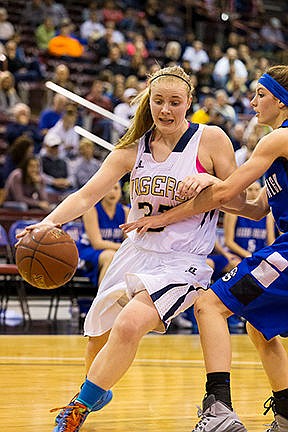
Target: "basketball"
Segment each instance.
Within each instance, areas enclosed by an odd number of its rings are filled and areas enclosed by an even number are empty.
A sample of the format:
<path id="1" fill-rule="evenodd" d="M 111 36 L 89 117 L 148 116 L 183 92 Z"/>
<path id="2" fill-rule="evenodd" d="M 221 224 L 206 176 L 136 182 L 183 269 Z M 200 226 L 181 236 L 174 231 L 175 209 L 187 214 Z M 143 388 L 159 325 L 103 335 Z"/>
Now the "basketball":
<path id="1" fill-rule="evenodd" d="M 77 268 L 78 262 L 78 251 L 74 240 L 65 232 L 61 229 L 56 227 L 52 228 L 43 226 L 30 231 L 21 239 L 19 244 L 16 249 L 16 253 L 15 257 L 18 270 L 23 279 L 33 286 L 42 289 L 53 289 L 61 286 L 68 282 L 73 276 Z"/>

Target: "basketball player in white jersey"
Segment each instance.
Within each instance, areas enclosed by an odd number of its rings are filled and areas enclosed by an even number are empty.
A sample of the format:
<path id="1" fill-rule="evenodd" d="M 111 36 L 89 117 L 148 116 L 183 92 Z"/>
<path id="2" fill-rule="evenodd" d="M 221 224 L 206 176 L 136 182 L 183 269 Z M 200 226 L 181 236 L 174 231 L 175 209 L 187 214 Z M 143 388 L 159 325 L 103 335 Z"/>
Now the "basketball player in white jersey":
<path id="1" fill-rule="evenodd" d="M 141 237 L 137 232 L 131 233 L 118 250 L 100 286 L 99 291 L 86 318 L 83 331 L 89 338 L 86 359 L 87 377 L 80 392 L 56 418 L 55 432 L 78 431 L 89 413 L 103 407 L 112 397 L 111 388 L 125 373 L 134 359 L 141 338 L 150 331 L 165 332 L 172 318 L 192 305 L 197 297 L 199 288 L 207 288 L 212 270 L 205 262 L 214 245 L 217 220 L 217 211 L 197 215 L 163 229 L 150 231 Z M 184 199 L 176 193 L 179 184 L 186 176 L 204 172 L 210 173 L 221 179 L 227 178 L 236 167 L 232 143 L 219 127 L 190 124 L 186 119 L 186 113 L 191 104 L 193 89 L 188 75 L 179 66 L 172 66 L 158 71 L 149 78 L 147 87 L 135 100 L 138 106 L 133 123 L 116 147 L 104 162 L 101 168 L 87 184 L 67 198 L 39 224 L 30 226 L 30 230 L 43 225 L 61 225 L 80 216 L 103 197 L 125 173 L 131 173 L 131 204 L 130 221 L 142 216 L 158 214 L 181 203 Z M 241 425 L 241 432 L 246 430 L 235 415 L 235 423 Z"/>

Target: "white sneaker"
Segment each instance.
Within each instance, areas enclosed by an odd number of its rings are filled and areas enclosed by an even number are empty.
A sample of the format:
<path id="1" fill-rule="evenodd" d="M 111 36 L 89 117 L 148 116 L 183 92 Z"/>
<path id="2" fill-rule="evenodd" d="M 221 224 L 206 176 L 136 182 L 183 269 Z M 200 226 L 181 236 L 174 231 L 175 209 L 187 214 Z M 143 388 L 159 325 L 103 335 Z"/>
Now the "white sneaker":
<path id="1" fill-rule="evenodd" d="M 216 400 L 214 395 L 212 394 L 203 399 L 203 409 L 198 411 L 198 415 L 201 419 L 194 428 L 192 432 L 247 432 L 246 428 L 243 425 L 235 412 L 230 410 L 223 402 Z"/>

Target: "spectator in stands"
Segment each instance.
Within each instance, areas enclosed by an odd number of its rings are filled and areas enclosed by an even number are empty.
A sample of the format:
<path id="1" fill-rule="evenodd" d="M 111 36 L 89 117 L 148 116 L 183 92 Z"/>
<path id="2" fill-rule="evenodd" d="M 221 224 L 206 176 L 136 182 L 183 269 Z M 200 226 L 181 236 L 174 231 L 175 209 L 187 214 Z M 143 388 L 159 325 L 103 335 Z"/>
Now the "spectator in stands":
<path id="1" fill-rule="evenodd" d="M 226 85 L 226 89 L 229 95 L 228 100 L 229 103 L 233 108 L 236 114 L 240 113 L 241 114 L 249 114 L 251 111 L 250 99 L 247 95 L 248 89 L 245 83 L 238 77 L 235 76 L 229 80 Z"/>
<path id="2" fill-rule="evenodd" d="M 248 160 L 256 146 L 260 138 L 254 130 L 253 132 L 251 132 L 244 144 L 240 149 L 235 152 L 235 156 L 237 165 L 239 166 L 243 164 Z"/>
<path id="3" fill-rule="evenodd" d="M 40 164 L 39 159 L 34 156 L 31 156 L 23 160 L 23 161 L 19 168 L 17 168 L 11 172 L 6 182 L 5 188 L 6 197 L 2 207 L 18 208 L 23 211 L 34 208 L 39 208 L 46 211 L 52 210 L 51 209 L 47 199 L 47 194 L 45 190 L 45 184 L 40 172 Z"/>
<path id="4" fill-rule="evenodd" d="M 53 95 L 53 104 L 51 108 L 48 108 L 41 112 L 39 118 L 39 122 L 38 126 L 41 133 L 44 135 L 60 120 L 65 110 L 66 105 L 68 101 L 66 97 L 57 93 Z"/>
<path id="5" fill-rule="evenodd" d="M 44 10 L 45 16 L 49 16 L 52 18 L 54 25 L 56 28 L 60 26 L 62 20 L 68 18 L 69 18 L 68 13 L 67 11 L 62 3 L 57 3 L 53 0 L 43 0 L 44 2 Z"/>
<path id="6" fill-rule="evenodd" d="M 66 159 L 59 157 L 59 148 L 62 142 L 60 137 L 50 132 L 48 132 L 44 138 L 45 150 L 45 154 L 41 155 L 40 159 L 41 161 L 43 177 L 46 184 L 46 189 L 50 202 L 58 203 L 64 196 L 74 191 L 75 189 L 75 180 L 69 164 Z"/>
<path id="7" fill-rule="evenodd" d="M 5 161 L 1 168 L 0 174 L 0 178 L 2 179 L 1 183 L 7 179 L 9 175 L 12 171 L 20 166 L 21 162 L 27 158 L 33 155 L 34 149 L 34 144 L 32 139 L 27 136 L 23 135 L 15 139 L 15 140 L 12 144 L 8 149 L 5 157 Z"/>
<path id="8" fill-rule="evenodd" d="M 56 65 L 51 77 L 51 81 L 56 84 L 70 91 L 75 92 L 76 90 L 74 83 L 71 81 L 70 76 L 70 70 L 67 64 L 61 63 Z M 53 91 L 48 89 L 47 94 L 47 107 L 52 106 L 53 98 L 55 94 Z"/>
<path id="9" fill-rule="evenodd" d="M 96 1 L 91 1 L 88 5 L 88 7 L 85 7 L 82 12 L 82 20 L 83 22 L 88 20 L 89 19 L 90 19 L 91 14 L 95 11 L 99 11 L 99 7 L 97 3 L 99 3 Z M 100 10 L 101 20 L 102 22 L 102 14 Z"/>
<path id="10" fill-rule="evenodd" d="M 84 53 L 84 48 L 82 44 L 78 40 L 71 36 L 71 31 L 72 27 L 70 19 L 64 19 L 61 21 L 59 34 L 51 39 L 48 45 L 48 52 L 52 55 L 61 57 L 65 56 L 66 57 L 73 57 L 77 58 L 82 56 Z"/>
<path id="11" fill-rule="evenodd" d="M 191 117 L 191 121 L 194 123 L 206 124 L 211 122 L 216 102 L 214 97 L 209 95 L 205 97 L 204 96 L 202 103 L 202 107 L 198 109 L 193 113 Z"/>
<path id="12" fill-rule="evenodd" d="M 244 122 L 242 122 L 238 121 L 233 127 L 229 133 L 229 137 L 232 143 L 234 150 L 235 151 L 239 150 L 244 144 L 244 134 L 245 128 L 246 126 Z"/>
<path id="13" fill-rule="evenodd" d="M 73 160 L 78 156 L 79 152 L 79 136 L 77 132 L 75 132 L 74 127 L 76 125 L 78 116 L 77 106 L 71 103 L 66 103 L 65 109 L 61 118 L 57 122 L 49 131 L 50 132 L 60 137 L 62 143 L 61 144 L 59 150 L 59 156 L 65 159 Z"/>
<path id="14" fill-rule="evenodd" d="M 166 45 L 164 52 L 164 54 L 163 65 L 167 66 L 170 65 L 175 64 L 173 65 L 179 64 L 182 52 L 182 48 L 180 43 L 177 41 L 169 41 Z"/>
<path id="15" fill-rule="evenodd" d="M 217 90 L 215 94 L 216 100 L 215 108 L 226 120 L 231 126 L 235 124 L 237 119 L 237 115 L 234 109 L 228 102 L 228 96 L 226 91 L 224 90 Z"/>
<path id="16" fill-rule="evenodd" d="M 36 44 L 39 49 L 44 51 L 48 50 L 48 46 L 50 41 L 56 34 L 55 27 L 52 18 L 48 16 L 43 21 L 37 28 L 35 32 L 35 38 Z"/>
<path id="17" fill-rule="evenodd" d="M 89 40 L 89 47 L 95 54 L 99 60 L 107 58 L 109 56 L 110 48 L 115 44 L 120 46 L 124 44 L 125 40 L 123 33 L 115 29 L 115 23 L 111 21 L 105 24 L 105 32 L 103 36 L 96 40 Z"/>
<path id="18" fill-rule="evenodd" d="M 7 20 L 8 16 L 7 11 L 6 9 L 1 7 L 0 10 L 0 41 L 5 44 L 14 34 L 15 32 L 13 24 L 9 21 Z"/>
<path id="19" fill-rule="evenodd" d="M 285 43 L 285 39 L 284 34 L 282 30 L 282 24 L 280 20 L 276 17 L 272 17 L 269 21 L 266 22 L 260 30 L 260 35 L 263 40 L 262 49 L 267 52 L 276 51 L 280 49 L 287 49 L 287 45 Z"/>
<path id="20" fill-rule="evenodd" d="M 215 82 L 217 88 L 221 88 L 225 87 L 231 76 L 235 76 L 241 78 L 245 83 L 248 77 L 248 73 L 245 65 L 237 56 L 237 50 L 231 47 L 227 49 L 226 54 L 217 61 L 214 68 L 213 73 L 213 78 Z"/>
<path id="21" fill-rule="evenodd" d="M 123 232 L 118 226 L 127 220 L 129 208 L 120 203 L 121 195 L 121 189 L 119 181 L 108 194 L 106 194 L 102 200 L 83 215 L 83 220 L 85 231 L 80 240 L 77 244 L 79 253 L 80 264 L 82 260 L 83 267 L 81 273 L 89 278 L 96 288 L 100 284 L 113 258 L 115 253 L 119 248 L 124 238 Z"/>
<path id="22" fill-rule="evenodd" d="M 87 44 L 90 39 L 93 43 L 93 40 L 97 40 L 105 34 L 105 29 L 104 25 L 100 22 L 100 14 L 98 10 L 94 9 L 90 11 L 89 18 L 82 23 L 80 27 L 80 30 L 81 38 L 87 42 Z"/>
<path id="23" fill-rule="evenodd" d="M 203 64 L 209 63 L 209 58 L 207 52 L 204 50 L 202 41 L 196 40 L 195 39 L 192 46 L 187 46 L 183 54 L 182 59 L 183 60 L 189 61 L 190 67 L 193 72 L 197 72 L 201 70 Z"/>
<path id="24" fill-rule="evenodd" d="M 112 124 L 111 120 L 101 115 L 96 112 L 91 112 L 87 118 L 90 123 L 89 127 L 87 124 L 89 130 L 92 130 L 92 132 L 106 140 L 106 141 L 111 142 L 111 134 Z M 92 102 L 109 111 L 113 112 L 113 106 L 111 101 L 108 97 L 104 95 L 104 88 L 103 81 L 97 79 L 93 82 L 91 90 L 86 97 L 87 100 Z"/>
<path id="25" fill-rule="evenodd" d="M 138 53 L 142 56 L 142 58 L 146 59 L 149 55 L 148 51 L 145 45 L 145 41 L 143 35 L 139 34 L 134 34 L 131 40 L 126 43 L 126 56 L 131 57 Z"/>
<path id="26" fill-rule="evenodd" d="M 73 173 L 75 178 L 75 182 L 77 189 L 82 187 L 99 169 L 102 163 L 100 160 L 95 158 L 94 153 L 95 147 L 94 143 L 86 138 L 81 138 L 79 146 L 79 157 L 71 163 Z"/>
<path id="27" fill-rule="evenodd" d="M 161 22 L 163 34 L 163 36 L 169 40 L 175 40 L 182 41 L 184 37 L 184 30 L 185 28 L 183 15 L 179 9 L 177 10 L 176 6 L 172 3 L 167 3 L 169 4 L 164 5 L 163 9 L 159 12 L 158 16 Z"/>
<path id="28" fill-rule="evenodd" d="M 31 121 L 31 110 L 29 106 L 23 103 L 17 103 L 14 107 L 13 112 L 14 120 L 8 123 L 5 134 L 5 138 L 10 146 L 16 139 L 22 135 L 24 135 L 31 138 L 34 144 L 34 152 L 39 154 L 42 144 L 42 135 L 35 124 Z"/>
<path id="29" fill-rule="evenodd" d="M 8 117 L 11 113 L 14 107 L 17 103 L 21 102 L 20 98 L 15 87 L 15 81 L 13 76 L 11 72 L 7 71 L 0 72 L 0 111 Z"/>
<path id="30" fill-rule="evenodd" d="M 238 49 L 238 57 L 245 65 L 248 72 L 248 79 L 251 79 L 251 77 L 255 69 L 257 63 L 257 59 L 252 54 L 249 47 L 246 43 L 240 43 Z"/>
<path id="31" fill-rule="evenodd" d="M 17 50 L 17 45 L 16 40 L 10 39 L 5 45 L 7 64 L 8 69 L 13 75 L 15 79 L 16 85 L 21 81 L 32 82 L 41 80 L 43 77 L 40 67 L 39 61 L 34 59 L 27 60 L 21 56 Z"/>
<path id="32" fill-rule="evenodd" d="M 130 121 L 133 117 L 137 109 L 137 105 L 131 103 L 137 94 L 137 90 L 134 88 L 127 88 L 123 94 L 123 102 L 117 105 L 114 110 L 114 114 L 121 118 L 126 119 L 124 120 Z M 123 135 L 127 129 L 127 128 L 118 122 L 113 122 L 113 142 L 116 143 Z"/>
<path id="33" fill-rule="evenodd" d="M 114 24 L 117 24 L 121 22 L 124 17 L 124 15 L 122 11 L 118 6 L 114 0 L 104 0 L 104 5 L 101 11 L 102 18 L 104 23 L 108 22 L 114 22 Z"/>
<path id="34" fill-rule="evenodd" d="M 24 12 L 23 10 L 23 15 L 22 22 L 29 25 L 34 29 L 38 27 L 44 20 L 44 7 L 42 1 L 43 0 L 31 0 L 27 2 Z"/>
<path id="35" fill-rule="evenodd" d="M 103 59 L 100 64 L 101 68 L 110 70 L 113 74 L 121 74 L 125 76 L 125 77 L 129 76 L 132 72 L 131 68 L 128 61 L 124 59 L 122 55 L 121 56 L 121 51 L 118 45 L 114 44 L 110 47 L 109 51 L 108 58 Z"/>

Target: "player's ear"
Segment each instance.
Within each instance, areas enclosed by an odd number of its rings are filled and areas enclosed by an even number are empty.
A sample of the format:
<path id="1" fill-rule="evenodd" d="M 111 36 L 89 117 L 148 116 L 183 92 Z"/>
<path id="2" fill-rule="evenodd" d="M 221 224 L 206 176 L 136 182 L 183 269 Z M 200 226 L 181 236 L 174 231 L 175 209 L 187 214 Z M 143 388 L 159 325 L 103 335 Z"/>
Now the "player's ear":
<path id="1" fill-rule="evenodd" d="M 282 108 L 286 107 L 286 106 L 282 101 L 278 100 L 279 107 Z"/>

